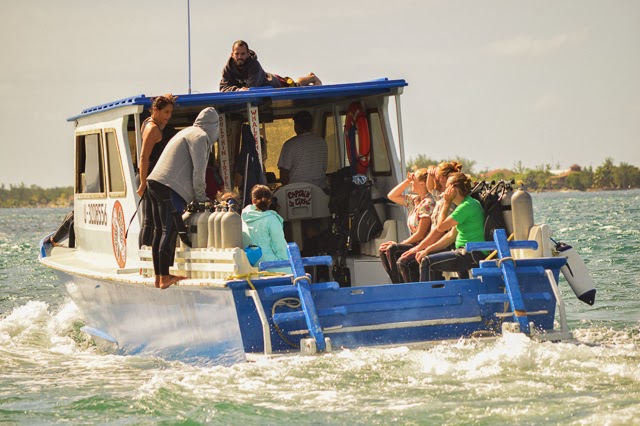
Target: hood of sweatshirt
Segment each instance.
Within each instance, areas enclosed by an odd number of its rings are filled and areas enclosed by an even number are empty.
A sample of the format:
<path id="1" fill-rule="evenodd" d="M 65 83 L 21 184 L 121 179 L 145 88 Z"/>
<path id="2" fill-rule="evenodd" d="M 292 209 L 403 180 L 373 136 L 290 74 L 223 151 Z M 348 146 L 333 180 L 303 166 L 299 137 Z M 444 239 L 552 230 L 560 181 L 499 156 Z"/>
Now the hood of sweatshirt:
<path id="1" fill-rule="evenodd" d="M 212 107 L 207 107 L 201 111 L 194 122 L 194 126 L 202 129 L 208 135 L 210 144 L 211 146 L 218 139 L 219 135 L 219 117 L 217 111 Z"/>
<path id="2" fill-rule="evenodd" d="M 253 204 L 248 204 L 243 210 L 241 216 L 243 221 L 249 223 L 256 222 L 274 215 L 278 219 L 280 223 L 284 223 L 282 217 L 272 210 L 262 211 L 258 210 Z"/>

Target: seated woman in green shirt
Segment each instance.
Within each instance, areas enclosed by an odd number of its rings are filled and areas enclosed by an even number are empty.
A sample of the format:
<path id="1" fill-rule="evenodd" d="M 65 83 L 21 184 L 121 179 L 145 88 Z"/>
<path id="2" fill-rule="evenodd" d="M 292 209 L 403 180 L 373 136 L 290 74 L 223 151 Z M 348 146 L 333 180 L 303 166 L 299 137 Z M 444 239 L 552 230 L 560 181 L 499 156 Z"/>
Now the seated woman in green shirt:
<path id="1" fill-rule="evenodd" d="M 480 260 L 486 259 L 486 254 L 479 252 L 467 252 L 465 246 L 467 242 L 477 242 L 484 241 L 484 226 L 485 218 L 483 209 L 479 201 L 471 197 L 472 182 L 465 174 L 460 172 L 452 174 L 448 179 L 443 199 L 444 205 L 440 212 L 437 228 L 439 232 L 446 232 L 439 240 L 416 254 L 416 259 L 420 264 L 420 281 L 431 281 L 438 280 L 443 278 L 442 272 L 457 272 L 459 278 L 469 278 L 468 270 L 478 265 Z M 455 243 L 455 250 L 437 253 Z M 451 203 L 458 205 L 453 212 L 447 216 Z"/>

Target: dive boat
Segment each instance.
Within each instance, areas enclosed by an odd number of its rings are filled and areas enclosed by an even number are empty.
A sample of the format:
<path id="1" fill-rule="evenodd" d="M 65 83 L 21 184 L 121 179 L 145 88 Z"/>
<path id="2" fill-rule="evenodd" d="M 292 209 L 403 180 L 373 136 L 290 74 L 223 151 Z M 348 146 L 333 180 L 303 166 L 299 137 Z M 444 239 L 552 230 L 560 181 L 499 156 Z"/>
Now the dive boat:
<path id="1" fill-rule="evenodd" d="M 274 192 L 289 242 L 289 260 L 251 266 L 244 247 L 222 242 L 237 241 L 239 226 L 223 225 L 239 220 L 237 213 L 208 207 L 185 214 L 195 247 L 178 246 L 172 272 L 189 277 L 166 290 L 155 289 L 150 249 L 137 247 L 140 224 L 135 215 L 138 204 L 136 173 L 141 143 L 140 127 L 153 98 L 140 95 L 89 108 L 68 119 L 74 126 L 75 183 L 74 208 L 75 244 L 50 245 L 48 235 L 40 243 L 39 262 L 55 271 L 86 323 L 82 330 L 116 353 L 148 355 L 187 362 L 225 364 L 241 363 L 253 354 L 274 354 L 298 351 L 310 354 L 341 348 L 378 345 L 405 345 L 473 337 L 497 336 L 506 331 L 522 332 L 540 339 L 571 339 L 558 282 L 561 268 L 566 268 L 568 251 L 555 254 L 548 225 L 534 225 L 530 204 L 520 220 L 516 206 L 504 209 L 510 229 L 497 229 L 489 242 L 468 244 L 467 250 L 495 250 L 496 256 L 472 271 L 472 278 L 400 284 L 391 284 L 378 259 L 378 246 L 385 241 L 407 238 L 406 208 L 384 201 L 384 195 L 406 176 L 400 98 L 407 83 L 403 80 L 382 79 L 358 83 L 179 95 L 170 124 L 178 129 L 190 126 L 201 109 L 214 106 L 220 117 L 220 136 L 214 147 L 213 161 L 220 172 L 225 192 L 233 189 L 241 143 L 248 136 L 264 169 L 258 172 Z M 280 186 L 276 176 L 278 154 L 285 140 L 294 135 L 292 117 L 302 109 L 313 114 L 314 133 L 325 138 L 328 148 L 328 175 L 332 177 L 330 194 L 307 182 Z M 355 236 L 353 211 L 347 213 L 346 229 L 339 229 L 340 203 L 332 199 L 333 190 L 343 186 L 369 189 L 363 192 L 380 222 L 370 234 Z M 579 290 L 592 303 L 595 292 L 584 272 L 573 281 L 588 280 Z M 291 267 L 291 274 L 270 273 L 271 268 Z M 516 241 L 506 238 L 515 231 Z"/>

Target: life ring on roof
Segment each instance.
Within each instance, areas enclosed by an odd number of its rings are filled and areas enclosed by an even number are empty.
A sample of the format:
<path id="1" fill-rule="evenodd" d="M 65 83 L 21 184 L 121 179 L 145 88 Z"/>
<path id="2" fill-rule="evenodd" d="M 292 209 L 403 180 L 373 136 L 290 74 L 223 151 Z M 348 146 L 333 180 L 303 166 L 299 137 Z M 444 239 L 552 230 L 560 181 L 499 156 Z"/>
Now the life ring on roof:
<path id="1" fill-rule="evenodd" d="M 344 129 L 345 139 L 347 153 L 352 169 L 357 174 L 366 174 L 369 166 L 371 145 L 368 123 L 366 115 L 360 103 L 354 102 L 348 107 Z M 356 133 L 358 142 L 356 146 Z"/>

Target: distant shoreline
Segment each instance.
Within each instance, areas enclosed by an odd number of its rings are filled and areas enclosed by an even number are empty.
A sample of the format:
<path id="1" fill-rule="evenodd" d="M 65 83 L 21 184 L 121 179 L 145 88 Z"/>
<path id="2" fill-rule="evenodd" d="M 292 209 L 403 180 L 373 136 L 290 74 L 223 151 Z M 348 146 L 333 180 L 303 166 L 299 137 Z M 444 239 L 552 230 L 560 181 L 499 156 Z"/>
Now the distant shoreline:
<path id="1" fill-rule="evenodd" d="M 529 192 L 534 194 L 543 193 L 584 193 L 601 192 L 624 191 L 638 189 L 640 188 L 608 188 L 604 189 L 596 188 L 591 188 L 584 190 L 569 189 L 565 188 L 566 189 L 554 189 L 532 190 L 526 190 Z M 73 203 L 65 204 L 48 203 L 46 204 L 41 204 L 31 205 L 27 204 L 12 206 L 5 206 L 7 207 L 0 206 L 1 209 L 22 208 L 35 208 L 39 209 L 44 208 L 48 208 L 73 209 Z"/>

